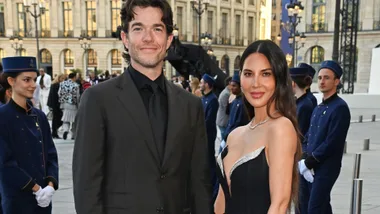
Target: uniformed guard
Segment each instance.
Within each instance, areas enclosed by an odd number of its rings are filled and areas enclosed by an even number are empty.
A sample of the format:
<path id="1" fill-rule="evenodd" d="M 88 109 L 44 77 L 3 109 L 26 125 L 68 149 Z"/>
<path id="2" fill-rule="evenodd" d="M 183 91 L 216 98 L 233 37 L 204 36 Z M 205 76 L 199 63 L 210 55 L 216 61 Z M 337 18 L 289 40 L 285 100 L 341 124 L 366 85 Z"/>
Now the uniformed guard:
<path id="1" fill-rule="evenodd" d="M 311 100 L 307 96 L 306 88 L 308 88 L 311 83 L 312 79 L 308 74 L 308 68 L 291 68 L 290 73 L 292 80 L 292 84 L 294 93 L 296 97 L 297 112 L 297 117 L 299 129 L 302 135 L 301 139 L 305 136 L 309 128 L 310 124 L 310 119 L 314 108 Z M 296 213 L 307 213 L 307 207 L 309 199 L 309 183 L 305 180 L 303 176 L 300 177 L 299 194 L 299 209 L 296 209 Z M 302 145 L 302 151 L 306 153 L 306 145 L 304 142 Z"/>
<path id="2" fill-rule="evenodd" d="M 231 87 L 231 93 L 235 95 L 236 97 L 230 105 L 229 108 L 229 119 L 223 138 L 224 142 L 227 142 L 227 138 L 230 133 L 236 128 L 240 126 L 246 125 L 249 122 L 248 117 L 246 111 L 244 107 L 243 98 L 240 85 L 240 78 L 239 74 L 234 74 L 230 83 Z"/>
<path id="3" fill-rule="evenodd" d="M 301 63 L 297 66 L 300 68 L 307 68 L 308 70 L 308 75 L 311 77 L 312 81 L 315 75 L 316 71 L 313 67 L 306 63 Z M 307 88 L 306 89 L 307 96 L 311 101 L 313 105 L 313 107 L 316 107 L 317 105 L 317 100 L 315 96 L 311 93 L 311 89 L 310 89 L 312 82 L 311 80 L 311 82 Z"/>
<path id="4" fill-rule="evenodd" d="M 2 198 L 2 206 L 4 214 L 51 214 L 51 201 L 54 193 L 58 186 L 58 161 L 56 149 L 50 131 L 50 126 L 46 117 L 43 112 L 33 107 L 29 99 L 33 98 L 33 93 L 36 87 L 36 79 L 37 75 L 36 58 L 32 57 L 8 57 L 2 59 L 3 65 L 3 73 L 1 79 L 12 88 L 12 99 L 0 109 L 0 191 Z"/>
<path id="5" fill-rule="evenodd" d="M 215 79 L 208 74 L 204 74 L 201 80 L 200 84 L 200 88 L 203 95 L 202 100 L 203 107 L 205 115 L 205 119 L 206 127 L 208 142 L 209 157 L 209 161 L 211 172 L 211 176 L 213 187 L 213 197 L 212 206 L 215 200 L 218 193 L 218 189 L 219 185 L 216 174 L 215 146 L 215 142 L 217 133 L 216 124 L 216 117 L 219 105 L 217 97 L 213 92 L 213 88 L 215 83 Z"/>
<path id="6" fill-rule="evenodd" d="M 351 115 L 348 106 L 345 101 L 338 96 L 336 90 L 342 75 L 342 69 L 338 63 L 329 60 L 322 62 L 318 77 L 319 90 L 323 93 L 323 101 L 313 111 L 309 130 L 306 136 L 307 148 L 307 157 L 299 162 L 299 170 L 306 180 L 310 181 L 310 198 L 309 200 L 307 214 L 332 214 L 332 209 L 330 203 L 330 195 L 332 188 L 340 173 L 344 147 L 347 134 L 350 124 Z"/>

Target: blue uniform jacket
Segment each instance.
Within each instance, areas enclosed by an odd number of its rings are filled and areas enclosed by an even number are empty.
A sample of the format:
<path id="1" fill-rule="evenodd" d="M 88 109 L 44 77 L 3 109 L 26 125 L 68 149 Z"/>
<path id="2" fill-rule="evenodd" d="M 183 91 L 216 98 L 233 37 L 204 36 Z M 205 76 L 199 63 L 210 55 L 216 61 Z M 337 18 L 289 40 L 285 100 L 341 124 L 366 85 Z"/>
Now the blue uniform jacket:
<path id="1" fill-rule="evenodd" d="M 54 188 L 58 190 L 58 161 L 57 152 L 51 136 L 50 127 L 47 118 L 43 112 L 34 108 L 28 103 L 30 108 L 27 111 L 18 105 L 11 99 L 10 102 L 0 108 L 0 191 L 2 198 L 2 206 L 4 214 L 13 213 L 22 213 L 34 214 L 51 213 L 51 206 L 44 208 L 39 207 L 32 191 L 33 186 L 37 184 L 44 188 L 50 180 L 54 184 Z"/>
<path id="2" fill-rule="evenodd" d="M 301 133 L 303 137 L 305 136 L 310 126 L 310 121 L 313 110 L 313 105 L 310 99 L 308 98 L 306 93 L 300 97 L 296 100 L 297 110 L 296 109 L 298 124 L 299 128 Z M 306 144 L 302 144 L 302 150 L 305 151 L 306 151 Z"/>
<path id="3" fill-rule="evenodd" d="M 311 93 L 310 89 L 307 89 L 306 92 L 307 96 L 312 103 L 314 109 L 317 105 L 318 105 L 316 97 Z"/>
<path id="4" fill-rule="evenodd" d="M 306 167 L 316 169 L 317 175 L 319 169 L 328 175 L 330 173 L 340 171 L 341 164 L 345 142 L 351 119 L 349 108 L 345 101 L 335 94 L 324 101 L 314 109 L 309 130 L 307 134 L 307 152 L 308 156 L 305 161 Z"/>
<path id="5" fill-rule="evenodd" d="M 230 111 L 228 123 L 223 138 L 226 142 L 229 134 L 236 128 L 240 126 L 247 125 L 248 121 L 248 117 L 245 110 L 243 102 L 243 98 L 240 94 L 238 97 L 237 95 L 235 99 L 230 105 Z"/>
<path id="6" fill-rule="evenodd" d="M 216 96 L 213 92 L 211 92 L 202 97 L 202 102 L 205 115 L 205 119 L 207 135 L 208 139 L 209 151 L 212 158 L 215 159 L 214 157 L 215 151 L 215 141 L 217 133 L 216 124 L 216 117 L 219 105 L 218 100 Z"/>

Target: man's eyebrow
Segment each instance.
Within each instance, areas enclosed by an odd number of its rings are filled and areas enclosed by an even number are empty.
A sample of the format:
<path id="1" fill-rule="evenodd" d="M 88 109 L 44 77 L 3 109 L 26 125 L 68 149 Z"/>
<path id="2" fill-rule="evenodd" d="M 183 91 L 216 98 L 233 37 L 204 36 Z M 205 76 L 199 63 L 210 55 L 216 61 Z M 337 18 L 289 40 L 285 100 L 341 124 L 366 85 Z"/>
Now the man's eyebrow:
<path id="1" fill-rule="evenodd" d="M 137 23 L 134 23 L 130 26 L 133 27 L 138 26 L 142 26 L 144 25 L 140 22 L 135 22 Z"/>

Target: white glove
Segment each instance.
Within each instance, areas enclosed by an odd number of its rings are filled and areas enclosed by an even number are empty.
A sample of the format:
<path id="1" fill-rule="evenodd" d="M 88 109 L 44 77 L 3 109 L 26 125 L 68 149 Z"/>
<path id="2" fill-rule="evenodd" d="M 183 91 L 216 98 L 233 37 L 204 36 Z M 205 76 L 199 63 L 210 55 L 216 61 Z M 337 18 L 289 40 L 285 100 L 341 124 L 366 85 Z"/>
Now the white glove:
<path id="1" fill-rule="evenodd" d="M 33 193 L 36 195 L 36 199 L 40 207 L 45 207 L 49 206 L 50 203 L 55 192 L 54 188 L 49 185 L 42 189 L 41 187 L 37 192 Z"/>
<path id="2" fill-rule="evenodd" d="M 313 183 L 314 179 L 314 172 L 312 168 L 311 170 L 306 167 L 305 163 L 305 159 L 303 159 L 298 162 L 298 167 L 300 174 L 304 176 L 305 180 L 306 180 L 311 183 Z"/>

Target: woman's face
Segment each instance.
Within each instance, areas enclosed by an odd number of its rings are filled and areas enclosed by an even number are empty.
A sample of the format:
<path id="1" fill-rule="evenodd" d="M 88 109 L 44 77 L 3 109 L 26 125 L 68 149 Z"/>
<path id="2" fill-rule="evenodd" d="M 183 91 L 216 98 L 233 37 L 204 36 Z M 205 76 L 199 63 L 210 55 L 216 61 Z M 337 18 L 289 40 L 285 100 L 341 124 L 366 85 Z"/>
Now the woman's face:
<path id="1" fill-rule="evenodd" d="M 247 57 L 244 63 L 241 75 L 241 86 L 243 90 L 244 95 L 248 102 L 255 108 L 266 107 L 267 103 L 274 93 L 276 86 L 275 78 L 274 73 L 270 64 L 268 60 L 263 54 L 257 53 L 253 53 Z"/>
<path id="2" fill-rule="evenodd" d="M 28 99 L 32 99 L 33 98 L 33 94 L 36 88 L 36 83 L 37 73 L 35 72 L 22 72 L 15 78 L 10 77 L 9 76 L 8 81 L 12 88 L 12 93 L 15 93 L 15 95 L 21 96 Z"/>

